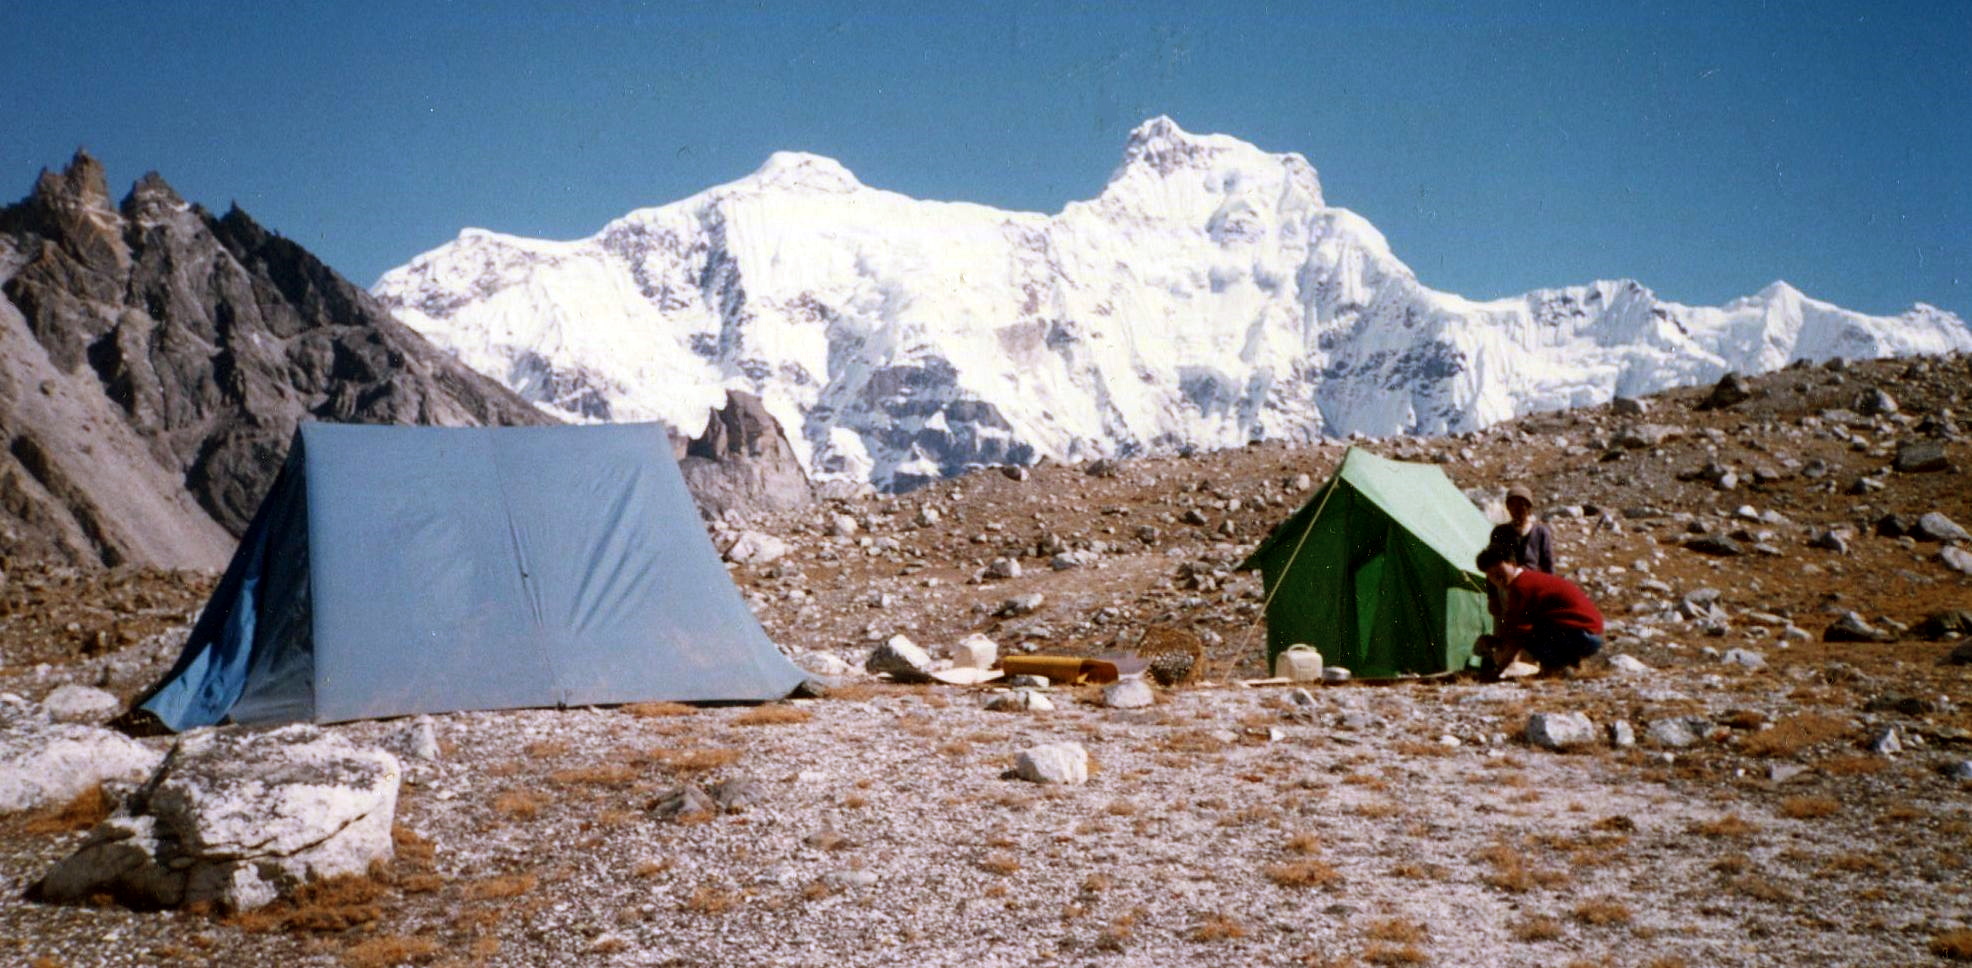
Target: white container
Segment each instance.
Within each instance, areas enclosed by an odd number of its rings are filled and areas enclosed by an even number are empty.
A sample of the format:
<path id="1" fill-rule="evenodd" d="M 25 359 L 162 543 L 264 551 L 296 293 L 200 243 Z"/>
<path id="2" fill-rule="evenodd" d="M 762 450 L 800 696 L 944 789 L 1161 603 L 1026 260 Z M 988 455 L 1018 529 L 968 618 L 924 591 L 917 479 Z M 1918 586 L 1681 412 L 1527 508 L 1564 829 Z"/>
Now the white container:
<path id="1" fill-rule="evenodd" d="M 1277 656 L 1275 664 L 1275 676 L 1298 682 L 1318 681 L 1322 678 L 1323 662 L 1320 652 L 1306 644 L 1295 644 Z"/>

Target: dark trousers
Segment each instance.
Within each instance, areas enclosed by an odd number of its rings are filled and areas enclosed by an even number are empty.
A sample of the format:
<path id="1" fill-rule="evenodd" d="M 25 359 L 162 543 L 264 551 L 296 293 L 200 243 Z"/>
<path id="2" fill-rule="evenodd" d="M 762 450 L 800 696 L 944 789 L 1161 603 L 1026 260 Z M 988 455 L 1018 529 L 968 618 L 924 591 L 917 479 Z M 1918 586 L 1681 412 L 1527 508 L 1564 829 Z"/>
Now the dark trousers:
<path id="1" fill-rule="evenodd" d="M 1597 653 L 1603 645 L 1603 638 L 1580 629 L 1550 626 L 1536 628 L 1526 650 L 1543 668 L 1552 669 L 1577 665 L 1582 660 Z"/>

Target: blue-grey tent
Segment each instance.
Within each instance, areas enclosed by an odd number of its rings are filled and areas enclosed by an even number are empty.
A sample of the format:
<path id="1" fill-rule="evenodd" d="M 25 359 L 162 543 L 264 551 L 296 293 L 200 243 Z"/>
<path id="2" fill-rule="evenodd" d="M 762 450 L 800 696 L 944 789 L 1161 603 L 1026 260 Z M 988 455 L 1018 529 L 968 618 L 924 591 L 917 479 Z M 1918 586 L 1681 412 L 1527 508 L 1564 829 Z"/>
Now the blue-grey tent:
<path id="1" fill-rule="evenodd" d="M 804 677 L 771 643 L 741 598 L 711 545 L 661 427 L 653 424 L 488 428 L 367 426 L 303 424 L 282 469 L 173 669 L 139 704 L 173 731 L 217 723 L 332 722 L 432 712 L 676 700 L 765 700 L 786 697 Z"/>

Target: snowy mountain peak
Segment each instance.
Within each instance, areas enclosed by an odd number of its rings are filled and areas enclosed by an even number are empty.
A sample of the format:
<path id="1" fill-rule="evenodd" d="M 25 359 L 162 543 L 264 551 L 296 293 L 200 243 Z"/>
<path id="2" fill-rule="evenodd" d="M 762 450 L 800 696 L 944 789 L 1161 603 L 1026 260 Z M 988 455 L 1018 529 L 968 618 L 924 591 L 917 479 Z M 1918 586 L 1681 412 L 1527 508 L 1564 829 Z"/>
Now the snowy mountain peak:
<path id="1" fill-rule="evenodd" d="M 1325 203 L 1315 169 L 1297 153 L 1272 154 L 1226 134 L 1195 135 L 1158 116 L 1131 132 L 1120 167 L 1096 199 L 1071 202 L 1057 215 L 1012 212 L 866 189 L 838 162 L 806 153 L 777 153 L 749 177 L 615 220 L 590 239 L 551 243 L 473 232 L 382 277 L 374 292 L 404 320 L 467 363 L 565 415 L 602 420 L 657 419 L 690 432 L 733 390 L 760 396 L 810 473 L 906 488 L 981 465 L 1242 445 L 1251 439 L 1464 431 L 1535 410 L 1571 407 L 1815 359 L 1972 350 L 1972 334 L 1956 316 L 1921 306 L 1896 317 L 1865 316 L 1810 299 L 1782 283 L 1719 307 L 1680 306 L 1629 280 L 1601 281 L 1480 302 L 1425 288 L 1365 218 Z"/>
<path id="2" fill-rule="evenodd" d="M 745 179 L 745 183 L 768 189 L 804 189 L 837 193 L 853 192 L 864 187 L 846 167 L 834 159 L 804 152 L 778 151 L 771 154 L 764 164 Z"/>

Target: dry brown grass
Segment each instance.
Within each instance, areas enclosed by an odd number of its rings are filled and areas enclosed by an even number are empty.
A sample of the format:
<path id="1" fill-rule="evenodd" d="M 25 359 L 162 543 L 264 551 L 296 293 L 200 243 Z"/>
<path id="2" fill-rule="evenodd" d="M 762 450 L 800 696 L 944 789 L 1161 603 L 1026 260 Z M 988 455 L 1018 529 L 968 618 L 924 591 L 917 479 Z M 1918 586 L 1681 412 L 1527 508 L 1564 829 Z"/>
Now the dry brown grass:
<path id="1" fill-rule="evenodd" d="M 1954 961 L 1972 961 L 1972 930 L 1962 929 L 1934 935 L 1929 944 L 1931 953 L 1941 958 Z"/>
<path id="2" fill-rule="evenodd" d="M 735 748 L 703 748 L 659 749 L 650 751 L 647 755 L 651 761 L 674 772 L 684 774 L 702 773 L 732 765 L 740 759 L 742 753 Z"/>
<path id="3" fill-rule="evenodd" d="M 681 909 L 687 912 L 704 915 L 717 915 L 729 912 L 740 905 L 744 899 L 744 895 L 740 892 L 707 885 L 702 885 L 694 890 L 691 896 L 682 903 Z"/>
<path id="4" fill-rule="evenodd" d="M 1425 940 L 1428 936 L 1428 927 L 1421 922 L 1411 921 L 1400 918 L 1393 918 L 1372 922 L 1366 930 L 1366 936 L 1374 940 L 1404 943 L 1413 943 Z"/>
<path id="5" fill-rule="evenodd" d="M 1295 888 L 1332 887 L 1340 885 L 1343 881 L 1342 876 L 1331 864 L 1311 858 L 1270 865 L 1263 868 L 1263 873 L 1274 883 L 1282 887 Z"/>
<path id="6" fill-rule="evenodd" d="M 32 835 L 44 835 L 75 832 L 90 829 L 109 817 L 115 805 L 100 783 L 82 791 L 62 806 L 36 815 L 28 819 L 24 826 L 25 832 Z"/>
<path id="7" fill-rule="evenodd" d="M 1146 908 L 1137 907 L 1112 919 L 1093 941 L 1093 947 L 1099 951 L 1120 952 L 1133 937 L 1135 928 L 1147 914 Z"/>
<path id="8" fill-rule="evenodd" d="M 1743 873 L 1752 868 L 1752 860 L 1748 855 L 1738 852 L 1721 855 L 1710 866 L 1711 870 L 1723 873 L 1732 874 Z"/>
<path id="9" fill-rule="evenodd" d="M 634 767 L 623 764 L 597 764 L 558 771 L 550 774 L 549 779 L 556 784 L 575 786 L 596 786 L 612 788 L 621 788 L 637 780 L 638 772 Z"/>
<path id="10" fill-rule="evenodd" d="M 1740 748 L 1748 755 L 1767 757 L 1791 757 L 1810 747 L 1840 739 L 1850 732 L 1849 721 L 1817 713 L 1801 713 L 1777 719 L 1770 728 L 1748 735 Z"/>
<path id="11" fill-rule="evenodd" d="M 1756 825 L 1740 817 L 1735 813 L 1729 813 L 1716 819 L 1694 823 L 1689 829 L 1692 833 L 1715 838 L 1742 838 L 1750 836 L 1759 829 Z"/>
<path id="12" fill-rule="evenodd" d="M 538 885 L 538 876 L 531 874 L 504 875 L 487 878 L 466 885 L 462 893 L 468 900 L 485 900 L 518 897 L 532 892 Z"/>
<path id="13" fill-rule="evenodd" d="M 523 752 L 529 760 L 540 760 L 554 758 L 565 754 L 571 749 L 570 745 L 566 740 L 539 740 L 531 742 L 523 747 Z"/>
<path id="14" fill-rule="evenodd" d="M 994 851 L 983 856 L 978 862 L 977 866 L 984 871 L 1003 876 L 1014 874 L 1020 870 L 1021 864 L 1018 857 L 1005 851 Z"/>
<path id="15" fill-rule="evenodd" d="M 1407 861 L 1396 864 L 1390 871 L 1391 876 L 1415 880 L 1441 880 L 1448 874 L 1445 869 L 1437 865 L 1414 861 Z"/>
<path id="16" fill-rule="evenodd" d="M 957 738 L 942 743 L 935 749 L 940 755 L 956 758 L 961 758 L 970 754 L 974 748 L 970 742 L 962 738 Z"/>
<path id="17" fill-rule="evenodd" d="M 1383 819 L 1395 816 L 1403 812 L 1403 808 L 1398 804 L 1392 801 L 1372 801 L 1357 805 L 1354 811 L 1358 816 L 1373 819 Z"/>
<path id="18" fill-rule="evenodd" d="M 549 798 L 541 792 L 525 789 L 508 789 L 495 796 L 492 806 L 497 813 L 514 820 L 526 821 L 534 819 L 549 802 Z"/>
<path id="19" fill-rule="evenodd" d="M 1734 879 L 1731 884 L 1732 889 L 1739 894 L 1759 900 L 1774 902 L 1785 902 L 1793 900 L 1793 894 L 1783 886 L 1758 874 L 1749 874 Z"/>
<path id="20" fill-rule="evenodd" d="M 227 917 L 224 921 L 246 933 L 263 933 L 277 930 L 324 933 L 335 933 L 376 921 L 384 914 L 380 901 L 388 895 L 390 888 L 376 877 L 368 875 L 346 875 L 305 884 L 288 897 L 254 910 L 237 912 Z"/>
<path id="21" fill-rule="evenodd" d="M 425 964 L 431 962 L 441 950 L 437 942 L 427 938 L 396 935 L 387 935 L 371 938 L 357 943 L 342 951 L 340 961 L 349 968 L 392 968 L 405 964 Z"/>
<path id="22" fill-rule="evenodd" d="M 1381 942 L 1373 942 L 1365 948 L 1360 957 L 1363 961 L 1377 965 L 1416 965 L 1429 963 L 1430 957 L 1415 945 L 1409 944 L 1394 945 Z"/>
<path id="23" fill-rule="evenodd" d="M 643 702 L 629 704 L 621 707 L 623 712 L 635 718 L 656 718 L 679 717 L 695 715 L 698 711 L 695 707 L 683 703 L 673 702 Z"/>
<path id="24" fill-rule="evenodd" d="M 659 858 L 640 861 L 633 870 L 633 875 L 642 878 L 651 878 L 670 870 L 675 866 L 675 862 L 670 858 Z"/>
<path id="25" fill-rule="evenodd" d="M 1876 856 L 1857 852 L 1847 852 L 1830 858 L 1825 866 L 1826 870 L 1845 872 L 1879 874 L 1888 871 L 1888 865 Z"/>
<path id="26" fill-rule="evenodd" d="M 1534 915 L 1513 924 L 1509 930 L 1514 938 L 1523 942 L 1533 942 L 1553 940 L 1562 936 L 1563 924 L 1559 919 L 1545 915 Z"/>
<path id="27" fill-rule="evenodd" d="M 1779 806 L 1779 811 L 1782 816 L 1794 819 L 1813 819 L 1826 817 L 1839 812 L 1841 805 L 1839 801 L 1825 796 L 1795 796 L 1784 799 Z"/>
<path id="28" fill-rule="evenodd" d="M 1228 745 L 1224 740 L 1203 729 L 1178 729 L 1166 733 L 1157 744 L 1156 748 L 1166 752 L 1177 753 L 1214 753 L 1224 751 Z"/>
<path id="29" fill-rule="evenodd" d="M 762 705 L 748 710 L 732 719 L 732 724 L 738 726 L 783 725 L 805 723 L 812 719 L 812 713 L 807 710 L 785 705 Z"/>
<path id="30" fill-rule="evenodd" d="M 1188 933 L 1189 940 L 1196 943 L 1209 943 L 1244 938 L 1248 933 L 1241 921 L 1222 913 L 1213 913 Z"/>
<path id="31" fill-rule="evenodd" d="M 1407 756 L 1434 757 L 1448 756 L 1455 752 L 1455 748 L 1432 741 L 1410 740 L 1401 740 L 1392 744 L 1392 749 L 1398 754 Z"/>
<path id="32" fill-rule="evenodd" d="M 414 869 L 427 869 L 435 861 L 436 847 L 431 841 L 410 828 L 400 824 L 394 824 L 392 830 L 395 863 L 399 866 Z"/>
<path id="33" fill-rule="evenodd" d="M 1569 876 L 1563 871 L 1533 867 L 1524 852 L 1511 844 L 1499 842 L 1475 852 L 1474 859 L 1490 864 L 1493 869 L 1481 878 L 1484 883 L 1511 893 L 1524 893 L 1536 887 L 1554 887 L 1568 882 Z"/>
<path id="34" fill-rule="evenodd" d="M 1285 849 L 1291 853 L 1307 855 L 1316 853 L 1321 849 L 1322 843 L 1321 838 L 1316 834 L 1310 831 L 1303 831 L 1295 834 L 1285 843 Z"/>
<path id="35" fill-rule="evenodd" d="M 1589 899 L 1580 903 L 1571 912 L 1574 918 L 1587 924 L 1600 926 L 1604 925 L 1627 924 L 1631 922 L 1633 915 L 1629 907 L 1617 899 L 1606 897 Z"/>

